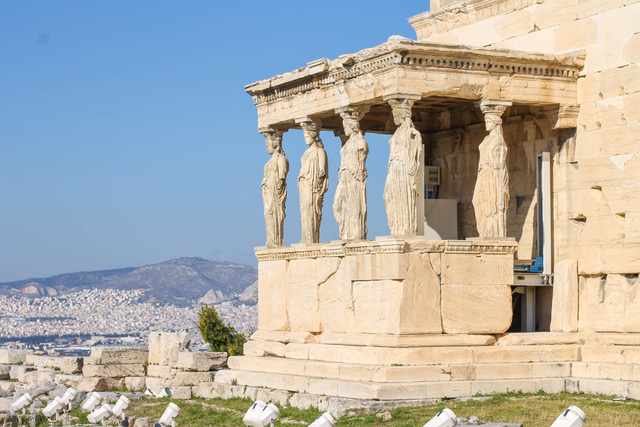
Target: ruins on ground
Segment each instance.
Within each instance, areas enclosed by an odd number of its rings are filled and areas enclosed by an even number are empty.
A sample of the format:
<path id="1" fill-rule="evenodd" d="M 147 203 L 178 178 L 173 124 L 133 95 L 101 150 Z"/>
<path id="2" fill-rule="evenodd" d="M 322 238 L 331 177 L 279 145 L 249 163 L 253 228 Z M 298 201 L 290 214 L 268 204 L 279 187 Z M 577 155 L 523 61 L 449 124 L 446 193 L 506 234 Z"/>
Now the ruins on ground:
<path id="1" fill-rule="evenodd" d="M 269 155 L 263 185 L 268 246 L 255 249 L 259 264 L 259 329 L 245 346 L 245 356 L 228 358 L 229 370 L 218 371 L 211 387 L 263 387 L 294 392 L 315 403 L 333 398 L 348 398 L 405 401 L 517 390 L 554 392 L 579 391 L 640 397 L 640 283 L 640 209 L 636 195 L 640 187 L 640 3 L 632 0 L 600 1 L 564 0 L 431 0 L 430 11 L 410 18 L 417 40 L 394 36 L 381 45 L 333 59 L 318 59 L 297 70 L 246 86 L 258 111 L 258 131 L 266 136 Z M 390 152 L 387 174 L 384 194 L 366 193 L 367 153 L 381 148 Z M 390 236 L 367 236 L 367 198 L 384 197 Z M 342 240 L 325 242 L 319 234 L 320 222 L 334 219 L 322 214 L 323 203 L 331 206 Z M 290 163 L 294 177 L 299 164 L 300 208 L 286 205 L 286 177 Z M 282 139 L 309 144 L 302 159 L 287 159 Z M 324 200 L 328 171 L 340 170 L 335 201 Z M 389 135 L 389 147 L 369 146 L 365 140 L 371 132 Z M 301 215 L 302 230 L 286 230 L 283 225 L 285 215 Z M 300 243 L 282 247 L 283 233 L 303 236 Z M 340 150 L 341 165 L 327 165 L 328 150 Z"/>

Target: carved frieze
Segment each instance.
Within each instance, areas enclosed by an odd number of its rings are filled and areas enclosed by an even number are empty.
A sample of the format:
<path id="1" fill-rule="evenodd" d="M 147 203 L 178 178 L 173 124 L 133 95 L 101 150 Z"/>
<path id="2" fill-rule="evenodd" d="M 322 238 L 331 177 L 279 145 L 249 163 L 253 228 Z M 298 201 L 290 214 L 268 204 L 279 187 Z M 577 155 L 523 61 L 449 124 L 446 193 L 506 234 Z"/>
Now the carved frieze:
<path id="1" fill-rule="evenodd" d="M 341 257 L 353 255 L 399 253 L 417 252 L 422 253 L 473 253 L 512 254 L 517 251 L 518 243 L 514 240 L 466 240 L 460 241 L 454 240 L 440 241 L 436 240 L 379 238 L 379 240 L 348 243 L 338 241 L 326 244 L 296 245 L 289 247 L 276 247 L 272 248 L 260 247 L 255 249 L 256 258 L 260 261 L 285 260 L 308 258 Z"/>
<path id="2" fill-rule="evenodd" d="M 541 2 L 543 0 L 471 0 L 464 2 L 455 2 L 444 6 L 436 10 L 430 12 L 426 12 L 409 18 L 409 22 L 415 30 L 420 40 L 429 37 L 430 35 L 444 32 L 464 26 L 479 21 L 525 8 Z"/>

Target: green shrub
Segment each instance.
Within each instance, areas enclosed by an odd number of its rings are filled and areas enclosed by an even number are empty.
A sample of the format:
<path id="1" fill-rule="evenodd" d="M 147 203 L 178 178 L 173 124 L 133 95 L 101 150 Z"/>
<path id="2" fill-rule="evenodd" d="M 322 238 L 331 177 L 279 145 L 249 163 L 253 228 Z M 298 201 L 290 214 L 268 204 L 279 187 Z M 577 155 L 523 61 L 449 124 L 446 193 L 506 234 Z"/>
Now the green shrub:
<path id="1" fill-rule="evenodd" d="M 213 306 L 202 305 L 198 313 L 198 329 L 204 340 L 209 344 L 211 351 L 222 352 L 226 352 L 231 356 L 243 354 L 243 345 L 247 340 L 244 334 L 238 332 L 232 327 L 226 324 L 219 315 Z"/>

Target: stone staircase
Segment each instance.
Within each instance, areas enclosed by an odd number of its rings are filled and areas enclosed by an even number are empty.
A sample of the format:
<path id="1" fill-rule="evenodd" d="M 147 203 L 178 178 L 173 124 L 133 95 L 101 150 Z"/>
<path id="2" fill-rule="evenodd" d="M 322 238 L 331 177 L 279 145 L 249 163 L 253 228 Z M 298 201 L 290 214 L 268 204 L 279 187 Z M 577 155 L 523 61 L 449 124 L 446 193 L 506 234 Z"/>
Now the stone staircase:
<path id="1" fill-rule="evenodd" d="M 264 388 L 300 394 L 338 398 L 388 401 L 417 400 L 462 397 L 512 391 L 557 393 L 566 391 L 609 394 L 640 398 L 640 337 L 636 334 L 532 333 L 516 333 L 497 336 L 485 335 L 444 335 L 405 337 L 405 347 L 397 347 L 397 339 L 390 339 L 386 347 L 384 337 L 360 337 L 363 342 L 376 340 L 378 345 L 347 345 L 327 342 L 340 342 L 335 335 L 331 337 L 298 335 L 286 337 L 283 341 L 268 341 L 269 335 L 258 332 L 245 347 L 245 356 L 228 358 L 229 369 L 216 372 L 215 383 L 220 385 Z M 222 388 L 200 386 L 205 396 L 221 393 Z"/>

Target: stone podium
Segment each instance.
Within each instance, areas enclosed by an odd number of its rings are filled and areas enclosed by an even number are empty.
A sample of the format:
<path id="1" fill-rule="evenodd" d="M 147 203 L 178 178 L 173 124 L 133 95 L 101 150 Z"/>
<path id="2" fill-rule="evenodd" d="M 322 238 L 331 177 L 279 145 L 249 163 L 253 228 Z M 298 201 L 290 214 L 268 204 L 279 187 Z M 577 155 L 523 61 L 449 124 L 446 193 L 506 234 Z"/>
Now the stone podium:
<path id="1" fill-rule="evenodd" d="M 510 287 L 513 283 L 513 258 L 517 245 L 515 241 L 468 240 L 464 241 L 438 241 L 379 238 L 377 240 L 352 243 L 342 242 L 275 248 L 257 248 L 256 253 L 259 260 L 259 332 L 283 333 L 300 332 L 317 335 L 328 334 L 346 334 L 353 336 L 368 334 L 395 336 L 450 333 L 481 334 L 503 333 L 510 327 L 512 314 Z M 362 345 L 358 340 L 354 345 Z"/>

